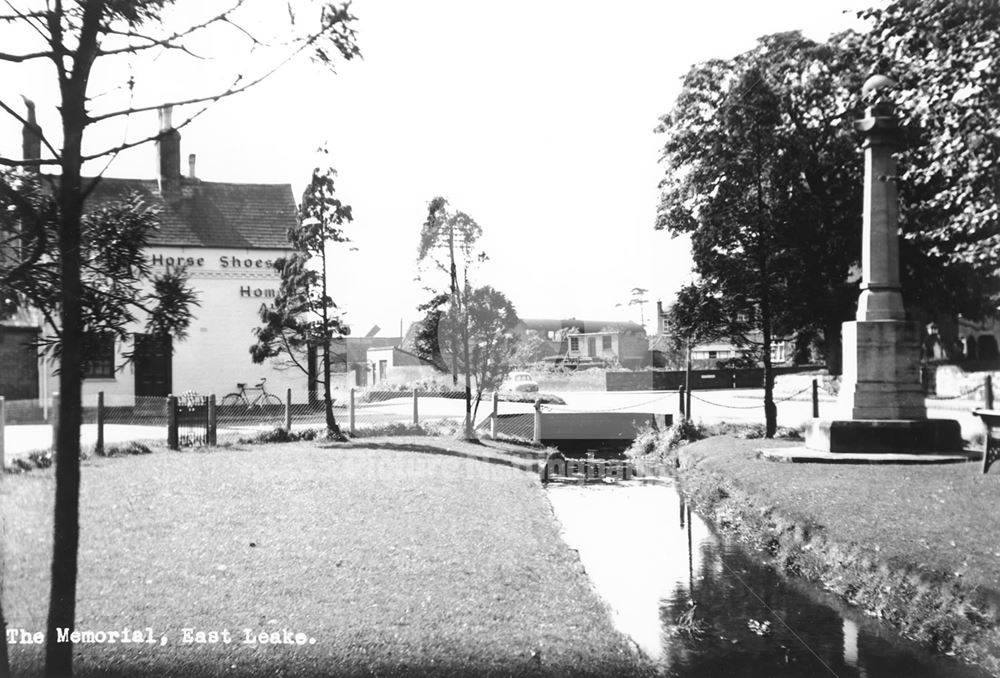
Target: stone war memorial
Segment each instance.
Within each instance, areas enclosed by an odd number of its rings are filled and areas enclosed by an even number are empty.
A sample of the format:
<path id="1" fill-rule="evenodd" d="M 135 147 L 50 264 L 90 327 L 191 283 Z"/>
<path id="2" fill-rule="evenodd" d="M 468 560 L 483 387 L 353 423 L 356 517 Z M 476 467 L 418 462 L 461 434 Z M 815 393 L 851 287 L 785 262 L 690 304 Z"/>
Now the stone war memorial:
<path id="1" fill-rule="evenodd" d="M 806 431 L 806 448 L 819 453 L 881 455 L 943 455 L 942 460 L 965 460 L 959 423 L 951 419 L 928 419 L 920 376 L 921 329 L 919 323 L 906 321 L 899 269 L 897 170 L 894 154 L 901 146 L 902 136 L 890 97 L 893 81 L 881 74 L 870 77 L 861 90 L 867 105 L 864 118 L 855 122 L 855 128 L 862 136 L 865 162 L 861 289 L 855 320 L 843 323 L 843 373 L 834 419 L 812 419 Z"/>

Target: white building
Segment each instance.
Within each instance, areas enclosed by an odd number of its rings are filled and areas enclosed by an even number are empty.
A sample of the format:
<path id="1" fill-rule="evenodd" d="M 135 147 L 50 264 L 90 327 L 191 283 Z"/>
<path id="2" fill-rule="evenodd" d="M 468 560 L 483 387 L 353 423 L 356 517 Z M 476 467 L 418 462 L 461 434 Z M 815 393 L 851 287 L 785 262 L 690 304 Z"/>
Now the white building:
<path id="1" fill-rule="evenodd" d="M 162 140 L 157 143 L 159 177 L 152 179 L 103 178 L 87 203 L 88 207 L 136 192 L 160 211 L 160 225 L 145 255 L 155 275 L 170 266 L 184 265 L 198 300 L 186 337 L 161 340 L 142 333 L 142 327 L 137 324 L 128 343 L 108 342 L 105 355 L 91 363 L 83 384 L 84 404 L 93 403 L 97 393 L 103 391 L 109 404 L 128 405 L 136 398 L 193 392 L 220 396 L 235 391 L 238 381 L 252 387 L 266 377 L 267 391 L 283 397 L 286 389 L 292 388 L 294 401 L 307 402 L 309 378 L 298 369 L 288 369 L 276 363 L 254 364 L 248 349 L 255 340 L 252 330 L 260 324 L 259 308 L 276 296 L 280 280 L 272 262 L 290 252 L 287 231 L 297 220 L 296 205 L 290 184 L 243 184 L 203 181 L 195 175 L 195 155 L 190 155 L 188 175 L 181 176 L 180 133 L 171 127 L 169 111 L 161 112 Z M 42 371 L 39 397 L 45 398 L 58 388 L 56 376 Z"/>

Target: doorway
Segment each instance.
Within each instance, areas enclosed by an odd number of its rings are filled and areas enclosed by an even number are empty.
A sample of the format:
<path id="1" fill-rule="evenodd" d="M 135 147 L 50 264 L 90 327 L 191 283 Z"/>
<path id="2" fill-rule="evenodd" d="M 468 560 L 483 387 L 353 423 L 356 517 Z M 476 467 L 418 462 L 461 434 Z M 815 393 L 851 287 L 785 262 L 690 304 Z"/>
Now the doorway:
<path id="1" fill-rule="evenodd" d="M 136 333 L 134 337 L 134 356 L 135 394 L 136 398 L 145 397 L 164 397 L 171 394 L 172 386 L 172 337 Z"/>

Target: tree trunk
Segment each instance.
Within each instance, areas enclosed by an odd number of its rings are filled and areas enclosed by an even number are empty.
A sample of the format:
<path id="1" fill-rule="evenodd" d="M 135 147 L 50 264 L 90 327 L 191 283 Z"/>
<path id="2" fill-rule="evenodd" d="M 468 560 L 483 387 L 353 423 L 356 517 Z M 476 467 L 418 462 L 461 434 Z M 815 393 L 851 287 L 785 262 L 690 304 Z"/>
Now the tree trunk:
<path id="1" fill-rule="evenodd" d="M 11 676 L 9 660 L 8 646 L 6 636 L 6 631 L 7 627 L 5 619 L 3 615 L 2 600 L 0 600 L 0 677 L 6 677 Z"/>
<path id="2" fill-rule="evenodd" d="M 324 346 L 323 355 L 324 389 L 324 409 L 327 429 L 330 436 L 341 437 L 341 432 L 335 418 L 333 411 L 330 379 L 331 375 L 329 353 L 329 342 Z"/>
<path id="3" fill-rule="evenodd" d="M 466 287 L 466 304 L 463 304 L 463 312 L 462 316 L 463 320 L 462 330 L 463 352 L 465 379 L 465 419 L 464 428 L 466 441 L 474 439 L 472 424 L 471 367 L 470 361 L 468 315 L 468 309 L 467 305 L 469 293 L 468 287 Z"/>
<path id="4" fill-rule="evenodd" d="M 331 389 L 330 344 L 332 340 L 329 321 L 329 310 L 327 300 L 327 267 L 326 248 L 324 243 L 321 247 L 322 281 L 322 289 L 323 301 L 322 305 L 323 339 L 323 371 L 324 405 L 325 417 L 328 436 L 340 438 L 342 434 L 336 421 L 333 411 Z"/>
<path id="5" fill-rule="evenodd" d="M 760 307 L 761 311 L 763 363 L 764 371 L 764 399 L 765 421 L 765 437 L 769 439 L 775 436 L 777 425 L 777 418 L 776 405 L 774 401 L 774 376 L 771 356 L 772 336 L 771 325 L 772 315 L 769 292 L 766 279 L 762 281 L 762 290 Z"/>
<path id="6" fill-rule="evenodd" d="M 685 391 L 686 397 L 690 403 L 692 368 L 692 353 L 691 340 L 689 337 L 687 341 L 686 356 L 685 385 Z M 684 419 L 690 420 L 690 407 L 685 407 Z"/>
<path id="7" fill-rule="evenodd" d="M 46 638 L 45 673 L 50 678 L 72 676 L 73 643 L 57 641 L 57 630 L 74 628 L 79 543 L 80 445 L 83 322 L 81 296 L 81 240 L 80 223 L 82 210 L 81 149 L 85 117 L 85 91 L 71 82 L 63 87 L 63 119 L 64 143 L 58 199 L 61 214 L 58 237 L 60 254 L 61 298 L 61 352 L 59 382 L 58 425 L 56 435 L 54 533 L 50 596 Z"/>

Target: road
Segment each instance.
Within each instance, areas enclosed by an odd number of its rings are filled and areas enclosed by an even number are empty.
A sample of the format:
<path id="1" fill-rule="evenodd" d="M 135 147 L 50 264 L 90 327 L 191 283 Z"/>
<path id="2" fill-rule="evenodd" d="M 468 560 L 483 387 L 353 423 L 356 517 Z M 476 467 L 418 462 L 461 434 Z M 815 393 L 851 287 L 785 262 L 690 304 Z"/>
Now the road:
<path id="1" fill-rule="evenodd" d="M 679 400 L 677 391 L 635 391 L 627 392 L 568 391 L 554 394 L 565 400 L 566 405 L 544 405 L 546 411 L 614 411 L 668 414 L 679 419 Z M 707 424 L 723 422 L 763 423 L 763 390 L 741 389 L 734 390 L 697 391 L 692 394 L 692 416 L 695 421 Z M 373 403 L 359 403 L 356 412 L 356 424 L 359 429 L 392 423 L 409 424 L 413 418 L 413 403 L 411 397 L 399 397 Z M 43 424 L 9 425 L 5 428 L 5 455 L 8 460 L 49 446 L 52 435 L 50 426 Z M 981 404 L 972 401 L 928 399 L 928 416 L 932 418 L 949 418 L 958 420 L 966 439 L 982 431 L 981 422 L 971 412 Z M 418 403 L 418 418 L 423 422 L 447 419 L 460 423 L 464 416 L 464 401 L 460 399 L 421 397 Z M 776 396 L 779 426 L 798 427 L 811 418 L 812 408 L 808 393 L 800 393 L 790 400 L 787 394 Z M 132 440 L 166 440 L 166 427 L 116 424 L 105 426 L 105 439 L 108 444 Z M 237 430 L 219 429 L 220 439 L 232 435 L 244 435 L 273 426 L 271 422 L 258 425 L 249 422 Z M 500 401 L 499 413 L 530 413 L 533 408 L 532 404 Z M 96 439 L 96 425 L 88 424 L 81 427 L 81 444 L 92 446 Z M 833 416 L 834 398 L 822 393 L 819 408 L 820 416 Z M 475 419 L 481 423 L 491 412 L 491 401 L 483 400 Z M 337 408 L 335 412 L 342 427 L 348 426 L 348 410 Z M 322 422 L 314 417 L 301 425 L 318 425 Z"/>

